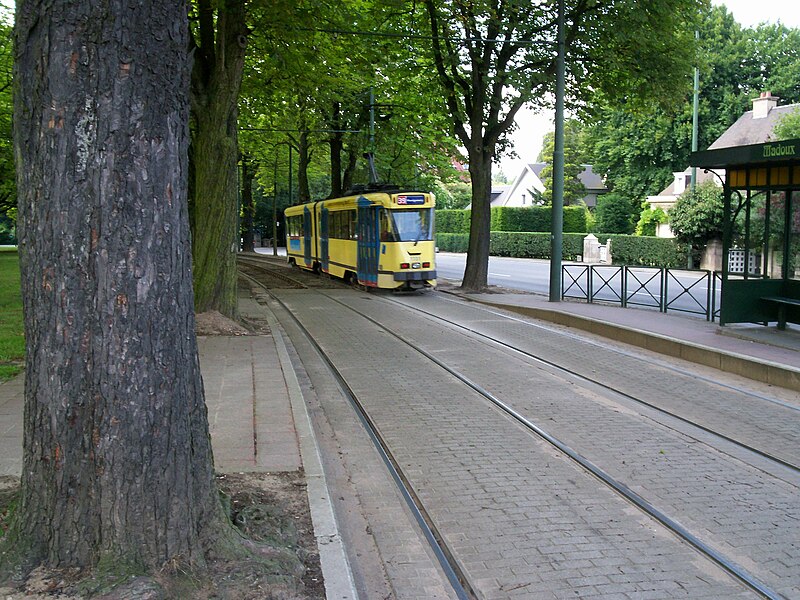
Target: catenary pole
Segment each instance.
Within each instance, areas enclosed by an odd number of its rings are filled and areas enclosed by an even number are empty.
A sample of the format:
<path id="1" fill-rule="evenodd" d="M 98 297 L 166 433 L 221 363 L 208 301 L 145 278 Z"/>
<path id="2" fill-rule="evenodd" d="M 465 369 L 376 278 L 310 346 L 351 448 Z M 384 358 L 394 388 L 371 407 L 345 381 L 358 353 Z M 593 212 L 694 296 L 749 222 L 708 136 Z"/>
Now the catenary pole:
<path id="1" fill-rule="evenodd" d="M 699 68 L 695 65 L 694 74 L 693 99 L 692 143 L 691 148 L 693 153 L 698 151 L 699 110 Z M 691 183 L 690 181 L 691 190 L 694 191 L 696 187 L 697 177 L 697 168 L 693 166 L 691 170 Z M 699 41 L 699 31 L 695 31 L 695 39 Z"/>
<path id="2" fill-rule="evenodd" d="M 551 251 L 549 301 L 558 303 L 561 299 L 561 276 L 563 212 L 564 168 L 564 106 L 565 84 L 565 43 L 564 0 L 558 0 L 557 35 L 557 63 L 554 148 L 553 159 L 553 186 L 551 232 Z"/>

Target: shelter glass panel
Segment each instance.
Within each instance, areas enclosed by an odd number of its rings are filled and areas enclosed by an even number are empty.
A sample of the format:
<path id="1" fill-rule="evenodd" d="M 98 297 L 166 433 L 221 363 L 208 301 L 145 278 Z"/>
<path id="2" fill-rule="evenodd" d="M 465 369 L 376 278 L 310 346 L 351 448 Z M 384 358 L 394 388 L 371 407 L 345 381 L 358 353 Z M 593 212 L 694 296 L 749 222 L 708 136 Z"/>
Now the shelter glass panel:
<path id="1" fill-rule="evenodd" d="M 789 240 L 788 279 L 800 280 L 800 191 L 793 191 L 791 198 L 790 226 Z"/>
<path id="2" fill-rule="evenodd" d="M 785 261 L 785 245 L 786 239 L 785 235 L 786 201 L 786 193 L 782 191 L 771 193 L 768 208 L 768 269 L 767 273 L 770 278 L 779 279 L 783 277 L 783 272 Z"/>

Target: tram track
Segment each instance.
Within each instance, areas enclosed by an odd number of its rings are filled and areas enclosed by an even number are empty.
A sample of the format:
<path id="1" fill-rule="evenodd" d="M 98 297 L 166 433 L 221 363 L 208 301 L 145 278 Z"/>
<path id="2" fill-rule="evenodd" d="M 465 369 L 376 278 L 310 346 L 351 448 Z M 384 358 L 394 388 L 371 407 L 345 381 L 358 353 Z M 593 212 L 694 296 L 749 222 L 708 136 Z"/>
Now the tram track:
<path id="1" fill-rule="evenodd" d="M 675 534 L 750 588 L 769 600 L 781 600 L 783 596 L 774 591 L 724 554 L 692 533 L 673 518 L 659 509 L 600 467 L 572 448 L 566 443 L 535 423 L 463 374 L 449 366 L 419 346 L 409 341 L 369 316 L 338 300 L 325 295 L 330 299 L 379 327 L 399 341 L 405 344 L 481 395 L 504 413 L 511 417 L 532 433 L 541 438 L 563 453 L 580 466 L 632 503 L 639 509 L 659 522 Z"/>
<path id="2" fill-rule="evenodd" d="M 683 527 L 678 520 L 670 517 L 620 481 L 557 438 L 485 389 L 425 350 L 366 314 L 320 290 L 316 290 L 331 301 L 367 320 L 426 358 L 466 385 L 531 432 L 568 456 L 574 462 L 657 521 L 754 591 L 766 598 L 784 598 L 766 585 L 724 554 Z M 397 480 L 404 482 L 409 498 L 416 499 L 413 490 L 396 461 L 392 457 L 391 451 L 370 419 L 367 411 L 347 382 L 345 378 L 293 312 L 276 295 L 271 294 L 293 318 L 340 381 L 348 397 L 352 397 L 354 406 L 373 436 L 376 444 L 382 447 L 381 452 L 387 456 L 387 465 L 391 463 Z M 442 538 L 432 528 L 429 541 L 437 545 L 448 564 L 452 562 L 457 566 L 457 562 L 449 560 L 450 551 L 442 545 Z M 491 341 L 533 360 L 540 361 L 541 359 L 498 340 Z M 423 507 L 419 514 L 430 529 L 433 520 L 426 516 Z M 451 327 L 461 325 L 433 315 L 428 316 L 447 323 Z M 682 419 L 688 423 L 709 433 L 716 434 L 711 430 Z M 542 361 L 552 368 L 559 368 L 549 361 Z M 777 461 L 796 470 L 796 465 L 787 464 L 783 461 Z M 472 331 L 474 335 L 486 337 L 483 333 Z M 464 580 L 463 575 L 456 574 L 456 579 Z M 380 298 L 385 301 L 397 302 L 387 298 Z M 600 382 L 592 381 L 593 384 L 603 386 Z M 464 590 L 470 590 L 467 584 Z"/>
<path id="3" fill-rule="evenodd" d="M 277 295 L 260 280 L 240 271 L 241 276 L 267 292 L 273 300 L 281 306 L 289 316 L 333 376 L 341 392 L 350 404 L 373 444 L 424 537 L 442 569 L 458 600 L 468 600 L 478 597 L 454 559 L 449 549 L 438 532 L 433 521 L 426 512 L 423 504 L 414 492 L 413 487 L 403 473 L 379 430 L 341 372 L 303 324 Z M 308 289 L 304 284 L 291 277 L 282 274 L 279 278 L 297 284 L 298 289 Z"/>
<path id="4" fill-rule="evenodd" d="M 692 419 L 636 395 L 631 394 L 602 380 L 598 377 L 592 377 L 561 365 L 554 361 L 533 353 L 454 321 L 429 312 L 424 312 L 425 316 L 431 319 L 468 332 L 499 346 L 553 369 L 568 376 L 593 385 L 663 414 L 766 459 L 796 473 L 800 473 L 800 465 L 751 445 L 732 436 L 723 433 Z M 800 406 L 790 404 L 717 381 L 703 378 L 706 382 L 726 387 L 756 399 L 775 403 L 792 411 L 800 411 Z M 389 298 L 383 300 L 409 309 L 407 305 Z M 678 373 L 700 379 L 695 375 L 674 368 Z M 514 319 L 519 323 L 535 327 L 537 326 L 520 319 Z M 637 360 L 641 359 L 628 353 L 623 353 L 628 357 Z M 506 316 L 492 311 L 486 311 L 497 316 Z M 604 345 L 604 349 L 617 350 Z M 420 314 L 420 310 L 415 310 L 415 314 Z M 673 368 L 668 365 L 664 368 Z"/>

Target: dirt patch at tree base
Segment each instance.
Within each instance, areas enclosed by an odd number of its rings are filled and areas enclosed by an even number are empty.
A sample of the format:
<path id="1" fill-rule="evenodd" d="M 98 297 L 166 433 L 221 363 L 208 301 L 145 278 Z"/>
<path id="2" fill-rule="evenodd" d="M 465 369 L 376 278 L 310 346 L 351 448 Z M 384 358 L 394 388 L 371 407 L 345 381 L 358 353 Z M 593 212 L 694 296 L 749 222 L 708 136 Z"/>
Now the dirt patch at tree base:
<path id="1" fill-rule="evenodd" d="M 232 522 L 243 535 L 243 544 L 251 549 L 254 558 L 245 560 L 216 559 L 209 561 L 208 568 L 199 574 L 187 574 L 175 566 L 167 565 L 159 573 L 152 576 L 123 576 L 114 588 L 87 592 L 81 590 L 95 590 L 98 585 L 92 574 L 75 570 L 38 568 L 29 575 L 25 581 L 13 586 L 0 587 L 0 600 L 82 600 L 88 598 L 107 600 L 164 600 L 175 598 L 206 600 L 320 600 L 325 598 L 324 584 L 307 499 L 305 480 L 302 472 L 281 473 L 243 473 L 219 475 L 217 483 Z M 5 532 L 18 488 L 18 478 L 0 477 L 0 536 Z"/>

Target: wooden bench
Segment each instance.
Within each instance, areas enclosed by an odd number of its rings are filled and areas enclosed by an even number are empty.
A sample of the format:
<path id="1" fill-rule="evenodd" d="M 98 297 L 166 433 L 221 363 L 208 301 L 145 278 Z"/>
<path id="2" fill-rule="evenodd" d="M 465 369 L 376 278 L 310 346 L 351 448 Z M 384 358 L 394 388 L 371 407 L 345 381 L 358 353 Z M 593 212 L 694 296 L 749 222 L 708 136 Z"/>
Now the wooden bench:
<path id="1" fill-rule="evenodd" d="M 786 326 L 786 310 L 787 306 L 796 306 L 800 307 L 800 299 L 776 296 L 770 296 L 768 297 L 762 297 L 761 300 L 768 302 L 774 303 L 778 305 L 778 329 L 784 330 Z"/>

